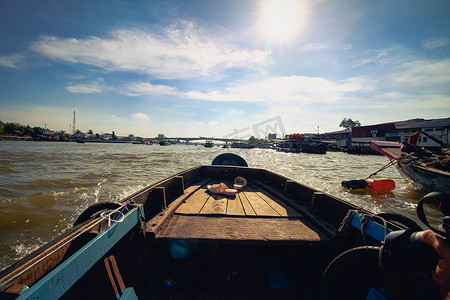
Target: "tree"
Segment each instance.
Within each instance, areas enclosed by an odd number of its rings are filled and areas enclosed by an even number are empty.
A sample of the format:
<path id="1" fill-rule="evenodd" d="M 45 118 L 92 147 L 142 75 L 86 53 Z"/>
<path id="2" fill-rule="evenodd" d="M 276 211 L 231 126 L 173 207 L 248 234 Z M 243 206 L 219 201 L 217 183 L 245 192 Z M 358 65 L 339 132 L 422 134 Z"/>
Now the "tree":
<path id="1" fill-rule="evenodd" d="M 350 118 L 344 118 L 341 122 L 339 126 L 348 129 L 355 127 L 361 126 L 361 124 L 358 120 L 354 121 Z"/>
<path id="2" fill-rule="evenodd" d="M 39 135 L 42 135 L 44 130 L 43 128 L 39 127 L 33 127 L 33 131 L 31 135 L 34 140 L 35 138 L 35 140 L 39 138 Z"/>
<path id="3" fill-rule="evenodd" d="M 258 138 L 257 140 L 254 136 L 252 136 L 249 138 L 249 142 L 252 143 L 257 143 L 258 142 Z"/>
<path id="4" fill-rule="evenodd" d="M 33 128 L 31 126 L 27 125 L 24 129 L 24 135 L 31 136 L 34 132 Z"/>
<path id="5" fill-rule="evenodd" d="M 71 135 L 62 130 L 55 133 L 58 135 L 59 139 L 59 141 L 69 141 L 71 139 Z"/>

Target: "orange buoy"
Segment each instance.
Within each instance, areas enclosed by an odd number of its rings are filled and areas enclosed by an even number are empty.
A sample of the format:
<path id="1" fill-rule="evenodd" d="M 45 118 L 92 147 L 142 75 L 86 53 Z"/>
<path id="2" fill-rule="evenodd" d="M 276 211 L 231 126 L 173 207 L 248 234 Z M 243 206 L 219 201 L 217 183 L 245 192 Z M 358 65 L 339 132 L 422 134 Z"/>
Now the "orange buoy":
<path id="1" fill-rule="evenodd" d="M 366 188 L 369 189 L 379 191 L 387 190 L 391 190 L 395 189 L 395 183 L 392 179 L 382 178 L 368 178 L 370 179 L 366 179 L 367 184 L 368 184 Z"/>

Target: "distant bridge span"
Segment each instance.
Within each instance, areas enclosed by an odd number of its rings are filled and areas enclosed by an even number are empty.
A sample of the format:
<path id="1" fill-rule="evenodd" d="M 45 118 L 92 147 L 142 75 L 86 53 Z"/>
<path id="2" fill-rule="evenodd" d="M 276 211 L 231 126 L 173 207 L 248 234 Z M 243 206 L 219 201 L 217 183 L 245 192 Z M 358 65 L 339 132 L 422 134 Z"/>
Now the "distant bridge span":
<path id="1" fill-rule="evenodd" d="M 169 140 L 186 141 L 188 142 L 192 141 L 201 140 L 216 141 L 229 142 L 240 142 L 245 141 L 247 140 L 229 138 L 211 137 L 181 137 L 167 138 L 168 137 L 160 139 L 154 139 L 156 140 L 165 141 Z"/>

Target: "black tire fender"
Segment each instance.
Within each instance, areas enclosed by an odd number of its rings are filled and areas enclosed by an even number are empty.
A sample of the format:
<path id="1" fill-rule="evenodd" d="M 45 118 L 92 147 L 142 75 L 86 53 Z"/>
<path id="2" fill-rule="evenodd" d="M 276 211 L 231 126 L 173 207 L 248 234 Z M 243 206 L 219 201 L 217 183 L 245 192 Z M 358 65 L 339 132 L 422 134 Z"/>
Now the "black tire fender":
<path id="1" fill-rule="evenodd" d="M 246 161 L 241 157 L 240 156 L 233 153 L 224 153 L 219 155 L 215 158 L 214 159 L 211 164 L 214 165 L 224 165 L 239 166 L 248 167 L 248 165 Z"/>
<path id="2" fill-rule="evenodd" d="M 322 284 L 321 289 L 322 295 L 321 299 L 364 299 L 367 294 L 372 287 L 376 287 L 383 279 L 383 273 L 378 264 L 380 247 L 368 246 L 363 246 L 350 249 L 337 256 L 327 267 L 322 277 Z"/>

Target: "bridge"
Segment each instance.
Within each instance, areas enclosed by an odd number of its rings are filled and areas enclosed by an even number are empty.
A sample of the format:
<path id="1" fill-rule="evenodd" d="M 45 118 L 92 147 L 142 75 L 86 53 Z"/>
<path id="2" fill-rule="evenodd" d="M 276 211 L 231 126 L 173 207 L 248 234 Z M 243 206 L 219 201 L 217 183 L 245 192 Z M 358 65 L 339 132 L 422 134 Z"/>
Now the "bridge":
<path id="1" fill-rule="evenodd" d="M 221 141 L 226 143 L 233 142 L 238 142 L 249 141 L 235 138 L 231 138 L 211 137 L 176 137 L 168 138 L 170 137 L 166 137 L 164 138 L 154 138 L 150 140 L 155 141 L 174 141 L 174 140 L 178 142 L 183 141 L 189 142 L 194 141 L 204 140 L 211 141 Z"/>

